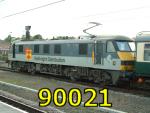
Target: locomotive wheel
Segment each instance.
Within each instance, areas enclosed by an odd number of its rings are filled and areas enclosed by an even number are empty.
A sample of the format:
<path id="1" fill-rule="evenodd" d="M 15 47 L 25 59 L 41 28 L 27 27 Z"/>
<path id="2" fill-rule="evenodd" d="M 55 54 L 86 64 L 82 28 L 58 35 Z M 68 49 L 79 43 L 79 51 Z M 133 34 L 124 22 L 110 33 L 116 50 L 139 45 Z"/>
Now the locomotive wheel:
<path id="1" fill-rule="evenodd" d="M 35 70 L 33 70 L 29 73 L 32 75 L 36 75 L 34 74 L 36 73 Z"/>
<path id="2" fill-rule="evenodd" d="M 94 82 L 104 86 L 108 85 L 112 83 L 112 77 L 110 73 L 106 72 L 103 72 L 98 75 L 94 77 Z"/>
<path id="3" fill-rule="evenodd" d="M 62 76 L 64 76 L 68 78 L 70 77 L 69 74 L 69 69 L 65 68 L 67 69 L 64 69 Z"/>
<path id="4" fill-rule="evenodd" d="M 104 85 L 107 85 L 112 84 L 112 78 L 111 74 L 107 72 L 103 72 L 102 75 L 103 78 L 104 76 L 103 82 L 104 80 Z"/>
<path id="5" fill-rule="evenodd" d="M 101 79 L 100 81 L 99 77 L 95 77 L 94 75 L 94 83 L 100 83 Z"/>
<path id="6" fill-rule="evenodd" d="M 78 79 L 76 75 L 78 75 L 74 72 L 69 72 L 70 79 L 73 81 L 77 81 L 77 79 Z"/>
<path id="7" fill-rule="evenodd" d="M 36 68 L 34 64 L 31 64 L 31 73 L 30 71 L 31 75 L 35 75 L 36 71 Z"/>
<path id="8" fill-rule="evenodd" d="M 71 76 L 70 75 L 70 79 L 73 81 L 77 81 L 77 79 L 75 77 Z"/>
<path id="9" fill-rule="evenodd" d="M 32 75 L 34 75 L 36 71 L 35 66 L 34 64 L 29 64 L 27 68 L 29 73 Z"/>
<path id="10" fill-rule="evenodd" d="M 93 81 L 93 77 L 91 76 L 89 77 L 88 78 L 89 81 Z"/>
<path id="11" fill-rule="evenodd" d="M 13 61 L 11 64 L 11 69 L 14 70 L 15 70 L 15 63 Z"/>

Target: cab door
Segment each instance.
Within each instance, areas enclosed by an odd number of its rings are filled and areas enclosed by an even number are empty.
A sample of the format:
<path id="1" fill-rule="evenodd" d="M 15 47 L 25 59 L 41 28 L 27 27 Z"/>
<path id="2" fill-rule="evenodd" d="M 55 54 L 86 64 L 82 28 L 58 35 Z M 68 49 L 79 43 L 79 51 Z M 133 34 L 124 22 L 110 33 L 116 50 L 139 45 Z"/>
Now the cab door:
<path id="1" fill-rule="evenodd" d="M 103 64 L 103 46 L 104 44 L 100 41 L 99 40 L 96 44 L 96 64 Z"/>
<path id="2" fill-rule="evenodd" d="M 14 43 L 12 46 L 12 55 L 13 53 L 12 57 L 15 58 L 16 57 L 15 48 L 16 48 Z"/>

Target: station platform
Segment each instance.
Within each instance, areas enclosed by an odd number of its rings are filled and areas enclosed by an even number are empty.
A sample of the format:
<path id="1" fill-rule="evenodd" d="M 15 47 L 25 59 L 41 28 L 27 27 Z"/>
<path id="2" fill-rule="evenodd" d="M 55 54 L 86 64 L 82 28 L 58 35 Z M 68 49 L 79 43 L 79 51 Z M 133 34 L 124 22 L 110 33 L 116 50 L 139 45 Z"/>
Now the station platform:
<path id="1" fill-rule="evenodd" d="M 27 112 L 13 106 L 8 104 L 1 101 L 0 102 L 0 113 L 27 113 Z"/>

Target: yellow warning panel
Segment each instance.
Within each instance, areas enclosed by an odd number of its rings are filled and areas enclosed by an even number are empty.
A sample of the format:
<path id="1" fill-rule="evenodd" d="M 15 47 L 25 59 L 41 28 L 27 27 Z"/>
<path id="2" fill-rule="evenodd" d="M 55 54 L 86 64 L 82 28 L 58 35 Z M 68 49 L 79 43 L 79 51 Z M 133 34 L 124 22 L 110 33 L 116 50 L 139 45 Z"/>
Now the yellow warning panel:
<path id="1" fill-rule="evenodd" d="M 131 60 L 129 61 L 135 60 L 134 56 L 132 52 L 119 52 L 117 53 L 119 57 L 122 61 L 128 61 Z"/>

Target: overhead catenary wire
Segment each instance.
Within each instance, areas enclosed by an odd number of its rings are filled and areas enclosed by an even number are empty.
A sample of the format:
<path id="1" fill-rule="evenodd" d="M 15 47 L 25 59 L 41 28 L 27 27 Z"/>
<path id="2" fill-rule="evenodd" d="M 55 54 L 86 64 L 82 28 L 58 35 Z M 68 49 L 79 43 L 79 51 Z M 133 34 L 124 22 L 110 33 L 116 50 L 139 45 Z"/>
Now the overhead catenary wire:
<path id="1" fill-rule="evenodd" d="M 99 13 L 95 14 L 87 15 L 79 17 L 80 18 L 86 18 L 98 16 L 104 15 L 108 15 L 118 13 L 127 12 L 137 10 L 148 8 L 150 8 L 150 6 L 140 6 L 142 7 L 137 7 L 133 8 L 125 9 L 113 11 L 103 13 Z"/>
<path id="2" fill-rule="evenodd" d="M 38 9 L 42 8 L 55 4 L 65 1 L 66 0 L 61 0 L 54 2 L 50 3 L 40 6 L 33 8 L 22 11 L 15 13 L 2 17 L 2 19 L 6 18 L 17 15 L 28 12 Z"/>

